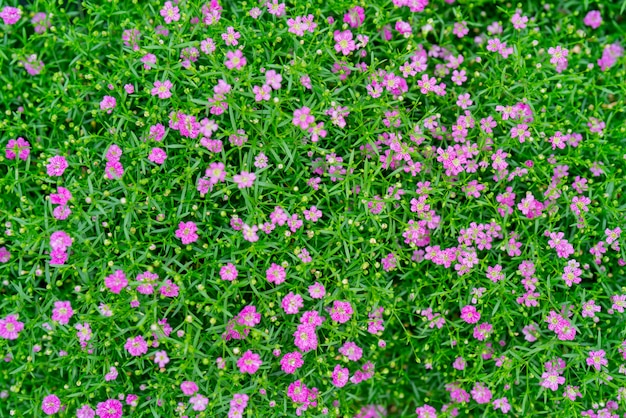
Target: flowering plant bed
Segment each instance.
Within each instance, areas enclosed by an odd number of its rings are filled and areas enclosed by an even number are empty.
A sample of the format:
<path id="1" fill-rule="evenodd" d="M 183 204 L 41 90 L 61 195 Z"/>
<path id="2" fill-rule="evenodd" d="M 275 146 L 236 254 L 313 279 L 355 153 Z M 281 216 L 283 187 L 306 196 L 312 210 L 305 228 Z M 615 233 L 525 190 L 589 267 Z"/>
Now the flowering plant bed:
<path id="1" fill-rule="evenodd" d="M 38 0 L 24 6 L 10 0 L 0 6 L 0 101 L 4 111 L 0 126 L 0 221 L 4 227 L 0 240 L 0 416 L 149 417 L 285 417 L 482 416 L 619 417 L 626 413 L 625 251 L 621 232 L 625 225 L 626 92 L 624 58 L 625 2 L 550 1 L 507 4 L 498 1 L 408 0 L 281 2 L 111 0 L 72 2 Z"/>

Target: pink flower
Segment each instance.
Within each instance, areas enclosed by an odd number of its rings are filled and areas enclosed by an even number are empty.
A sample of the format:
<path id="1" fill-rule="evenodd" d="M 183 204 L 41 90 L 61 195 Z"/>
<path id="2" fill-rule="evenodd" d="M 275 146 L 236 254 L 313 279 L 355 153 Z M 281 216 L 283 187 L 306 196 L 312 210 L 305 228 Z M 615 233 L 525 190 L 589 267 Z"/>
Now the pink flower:
<path id="1" fill-rule="evenodd" d="M 198 387 L 196 383 L 191 381 L 183 381 L 180 386 L 181 389 L 184 395 L 189 396 L 193 395 L 194 394 L 198 391 Z"/>
<path id="2" fill-rule="evenodd" d="M 363 24 L 365 17 L 365 13 L 363 8 L 359 6 L 355 6 L 350 9 L 344 15 L 343 21 L 348 24 L 353 28 L 357 28 Z"/>
<path id="3" fill-rule="evenodd" d="M 471 324 L 475 323 L 479 321 L 481 316 L 480 314 L 473 305 L 465 305 L 461 310 L 461 318 L 466 322 Z"/>
<path id="4" fill-rule="evenodd" d="M 148 159 L 152 162 L 157 164 L 162 165 L 167 157 L 167 156 L 166 152 L 162 149 L 157 147 L 151 149 L 151 151 L 148 157 Z"/>
<path id="5" fill-rule="evenodd" d="M 13 340 L 18 338 L 19 334 L 24 328 L 24 323 L 20 322 L 17 315 L 9 315 L 4 318 L 0 320 L 0 337 L 4 339 Z"/>
<path id="6" fill-rule="evenodd" d="M 321 299 L 325 296 L 326 292 L 324 287 L 321 283 L 317 282 L 312 285 L 308 287 L 309 294 L 311 298 L 316 299 Z"/>
<path id="7" fill-rule="evenodd" d="M 76 411 L 76 418 L 94 418 L 96 413 L 89 405 L 84 405 Z"/>
<path id="8" fill-rule="evenodd" d="M 118 161 L 109 161 L 106 163 L 105 170 L 105 174 L 108 179 L 118 179 L 122 177 L 124 172 L 124 169 L 122 164 Z"/>
<path id="9" fill-rule="evenodd" d="M 104 96 L 104 97 L 100 103 L 100 109 L 103 110 L 108 110 L 107 112 L 108 114 L 112 113 L 112 111 L 116 106 L 116 100 L 114 97 L 110 96 L 106 95 L 108 96 Z"/>
<path id="10" fill-rule="evenodd" d="M 178 296 L 179 292 L 179 287 L 170 280 L 166 280 L 164 285 L 159 288 L 159 291 L 162 296 L 169 297 L 174 297 Z"/>
<path id="11" fill-rule="evenodd" d="M 123 406 L 121 402 L 116 399 L 109 399 L 105 401 L 98 403 L 96 411 L 97 416 L 101 418 L 121 418 L 123 413 Z"/>
<path id="12" fill-rule="evenodd" d="M 72 240 L 70 236 L 65 232 L 60 230 L 55 232 L 51 234 L 50 241 L 50 245 L 53 250 L 58 250 L 65 251 L 68 247 L 72 245 Z"/>
<path id="13" fill-rule="evenodd" d="M 356 361 L 360 360 L 362 356 L 363 350 L 353 342 L 346 342 L 338 351 L 352 361 Z"/>
<path id="14" fill-rule="evenodd" d="M 238 276 L 238 272 L 234 264 L 230 263 L 228 263 L 220 268 L 220 276 L 222 280 L 231 281 L 235 280 Z"/>
<path id="15" fill-rule="evenodd" d="M 307 324 L 299 324 L 296 331 L 293 335 L 295 339 L 294 343 L 301 351 L 306 352 L 316 349 L 318 345 L 318 341 L 317 336 L 315 332 L 315 327 Z"/>
<path id="16" fill-rule="evenodd" d="M 284 282 L 286 278 L 286 273 L 285 269 L 281 266 L 274 263 L 273 262 L 269 269 L 266 270 L 266 278 L 268 282 L 278 285 Z"/>
<path id="17" fill-rule="evenodd" d="M 208 405 L 208 398 L 203 395 L 199 394 L 194 395 L 191 399 L 190 397 L 189 403 L 193 405 L 192 409 L 195 411 L 201 411 L 205 410 L 207 405 Z"/>
<path id="18" fill-rule="evenodd" d="M 57 322 L 60 324 L 64 325 L 68 324 L 69 320 L 73 315 L 74 312 L 69 301 L 58 301 L 54 303 L 54 307 L 52 315 L 52 320 Z"/>
<path id="19" fill-rule="evenodd" d="M 334 47 L 337 52 L 342 54 L 346 56 L 356 49 L 356 45 L 353 39 L 353 35 L 350 30 L 340 31 L 336 30 L 334 33 L 334 39 L 336 43 Z"/>
<path id="20" fill-rule="evenodd" d="M 118 371 L 115 366 L 111 366 L 108 373 L 104 376 L 105 381 L 114 381 L 118 376 Z"/>
<path id="21" fill-rule="evenodd" d="M 132 356 L 140 356 L 147 353 L 148 349 L 147 343 L 142 336 L 137 336 L 133 338 L 129 337 L 124 347 Z"/>
<path id="22" fill-rule="evenodd" d="M 282 299 L 282 307 L 286 314 L 297 314 L 304 305 L 303 303 L 303 299 L 301 295 L 291 292 Z"/>
<path id="23" fill-rule="evenodd" d="M 295 126 L 298 126 L 305 130 L 314 122 L 315 118 L 310 114 L 311 110 L 306 106 L 301 108 L 294 111 L 292 122 Z"/>
<path id="24" fill-rule="evenodd" d="M 540 385 L 553 391 L 557 390 L 559 385 L 565 383 L 565 378 L 559 375 L 558 371 L 552 371 L 548 372 L 544 372 L 541 377 L 543 379 Z"/>
<path id="25" fill-rule="evenodd" d="M 268 86 L 275 90 L 277 90 L 281 88 L 281 86 L 282 76 L 274 70 L 269 70 L 265 73 L 266 85 Z"/>
<path id="26" fill-rule="evenodd" d="M 66 158 L 62 156 L 55 156 L 48 159 L 47 172 L 48 176 L 61 176 L 68 167 L 68 164 Z"/>
<path id="27" fill-rule="evenodd" d="M 237 184 L 239 189 L 250 188 L 253 184 L 256 179 L 256 175 L 254 173 L 250 173 L 246 171 L 242 171 L 240 174 L 236 175 L 233 176 L 233 181 Z"/>
<path id="28" fill-rule="evenodd" d="M 604 350 L 599 350 L 597 351 L 590 351 L 587 359 L 586 360 L 587 365 L 593 367 L 598 371 L 600 371 L 602 366 L 607 366 L 609 361 L 605 358 L 606 354 Z"/>
<path id="29" fill-rule="evenodd" d="M 283 358 L 280 360 L 281 368 L 286 374 L 292 374 L 304 364 L 301 353 L 297 351 L 285 354 Z"/>
<path id="30" fill-rule="evenodd" d="M 160 10 L 160 14 L 164 19 L 167 24 L 171 23 L 172 21 L 176 22 L 180 20 L 179 8 L 173 5 L 171 1 L 166 1 L 163 8 Z"/>
<path id="31" fill-rule="evenodd" d="M 165 82 L 157 81 L 154 82 L 154 87 L 151 91 L 151 95 L 157 96 L 161 99 L 165 99 L 170 98 L 172 94 L 170 90 L 174 85 L 168 80 L 163 81 Z"/>
<path id="32" fill-rule="evenodd" d="M 47 415 L 52 415 L 56 413 L 60 410 L 61 404 L 60 400 L 57 395 L 51 394 L 53 395 L 48 395 L 43 399 L 41 407 L 43 412 Z"/>
<path id="33" fill-rule="evenodd" d="M 596 29 L 602 24 L 602 20 L 600 11 L 596 10 L 593 10 L 588 12 L 586 16 L 584 17 L 583 22 L 586 26 L 588 26 L 594 29 Z"/>
<path id="34" fill-rule="evenodd" d="M 245 373 L 254 374 L 259 368 L 262 364 L 262 362 L 259 355 L 249 350 L 243 354 L 243 356 L 237 361 L 237 365 L 241 373 Z"/>
<path id="35" fill-rule="evenodd" d="M 472 397 L 477 403 L 482 404 L 489 403 L 492 397 L 492 393 L 486 386 L 481 383 L 476 383 L 471 391 Z"/>
<path id="36" fill-rule="evenodd" d="M 351 317 L 353 313 L 353 310 L 350 302 L 345 301 L 341 301 L 335 300 L 333 306 L 330 312 L 331 319 L 339 323 L 344 323 L 348 321 Z"/>
<path id="37" fill-rule="evenodd" d="M 349 372 L 348 368 L 343 368 L 339 365 L 336 365 L 333 371 L 332 376 L 332 382 L 334 386 L 340 388 L 346 385 L 349 379 Z"/>
<path id="38" fill-rule="evenodd" d="M 5 248 L 7 247 L 0 247 L 0 262 L 2 263 L 6 263 L 10 260 L 11 256 L 10 252 Z"/>
<path id="39" fill-rule="evenodd" d="M 6 147 L 5 155 L 7 159 L 12 160 L 17 157 L 20 159 L 25 161 L 28 157 L 30 153 L 30 146 L 29 142 L 25 140 L 21 137 L 15 139 L 10 139 L 7 144 Z"/>
<path id="40" fill-rule="evenodd" d="M 168 356 L 167 355 L 166 351 L 162 350 L 163 351 L 157 351 L 155 354 L 154 362 L 159 365 L 160 368 L 164 368 L 166 364 L 168 364 L 170 360 Z"/>
<path id="41" fill-rule="evenodd" d="M 114 273 L 106 277 L 104 281 L 105 285 L 111 292 L 115 294 L 120 294 L 121 290 L 127 287 L 128 283 L 125 273 L 121 270 L 116 270 Z"/>
<path id="42" fill-rule="evenodd" d="M 255 101 L 259 102 L 265 100 L 265 101 L 270 100 L 271 96 L 270 94 L 272 90 L 270 86 L 266 85 L 262 85 L 264 86 L 253 86 L 253 92 L 255 95 Z"/>
<path id="43" fill-rule="evenodd" d="M 5 25 L 12 25 L 18 22 L 21 17 L 22 13 L 21 9 L 15 8 L 16 7 L 5 6 L 0 12 L 0 16 L 3 20 Z"/>
<path id="44" fill-rule="evenodd" d="M 197 227 L 195 223 L 191 221 L 187 222 L 179 222 L 179 229 L 175 232 L 175 236 L 181 240 L 182 244 L 186 245 L 198 241 Z"/>
<path id="45" fill-rule="evenodd" d="M 247 60 L 243 55 L 242 51 L 238 49 L 234 51 L 229 51 L 225 54 L 227 59 L 225 62 L 225 66 L 230 70 L 235 69 L 239 70 L 243 68 L 247 64 Z"/>
<path id="46" fill-rule="evenodd" d="M 50 197 L 50 201 L 52 204 L 61 205 L 66 205 L 71 198 L 72 200 L 72 195 L 70 191 L 67 189 L 63 187 L 59 186 L 57 189 L 57 193 L 55 194 L 51 194 Z"/>

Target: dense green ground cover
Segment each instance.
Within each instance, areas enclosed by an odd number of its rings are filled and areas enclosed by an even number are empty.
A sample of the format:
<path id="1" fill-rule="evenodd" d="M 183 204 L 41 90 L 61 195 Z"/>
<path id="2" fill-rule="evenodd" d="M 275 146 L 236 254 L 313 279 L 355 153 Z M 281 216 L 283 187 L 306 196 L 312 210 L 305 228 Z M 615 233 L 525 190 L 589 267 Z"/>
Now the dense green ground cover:
<path id="1" fill-rule="evenodd" d="M 278 2 L 112 0 L 73 2 L 36 0 L 25 6 L 6 0 L 0 6 L 0 221 L 0 357 L 0 416 L 144 417 L 378 416 L 478 416 L 617 417 L 626 413 L 625 253 L 621 231 L 626 227 L 625 2 L 527 2 L 407 0 Z"/>

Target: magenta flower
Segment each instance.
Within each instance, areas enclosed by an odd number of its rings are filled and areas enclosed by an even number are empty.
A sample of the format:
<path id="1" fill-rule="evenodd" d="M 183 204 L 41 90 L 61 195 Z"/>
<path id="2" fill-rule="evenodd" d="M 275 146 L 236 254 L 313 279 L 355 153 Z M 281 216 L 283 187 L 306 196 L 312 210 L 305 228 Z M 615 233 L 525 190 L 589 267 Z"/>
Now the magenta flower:
<path id="1" fill-rule="evenodd" d="M 137 336 L 133 338 L 129 337 L 124 347 L 132 356 L 140 356 L 147 353 L 148 349 L 147 343 L 142 336 Z"/>
<path id="2" fill-rule="evenodd" d="M 280 360 L 281 368 L 286 374 L 292 374 L 304 364 L 301 353 L 297 351 L 285 354 L 283 358 Z"/>
<path id="3" fill-rule="evenodd" d="M 107 110 L 108 115 L 109 114 L 113 112 L 112 111 L 116 106 L 116 100 L 114 97 L 106 95 L 102 100 L 100 103 L 100 109 L 103 110 Z"/>
<path id="4" fill-rule="evenodd" d="M 116 270 L 114 273 L 106 277 L 104 281 L 105 286 L 114 294 L 119 294 L 122 290 L 128 286 L 128 281 L 125 274 L 122 270 Z"/>
<path id="5" fill-rule="evenodd" d="M 98 403 L 96 411 L 97 416 L 101 418 L 121 418 L 123 413 L 123 405 L 119 400 L 115 399 L 108 399 L 108 400 Z"/>
<path id="6" fill-rule="evenodd" d="M 350 302 L 345 301 L 341 301 L 335 300 L 332 308 L 330 312 L 330 316 L 333 321 L 340 323 L 344 323 L 348 321 L 351 317 L 353 313 L 353 309 Z"/>
<path id="7" fill-rule="evenodd" d="M 170 360 L 168 356 L 167 355 L 166 351 L 162 350 L 163 351 L 157 351 L 155 354 L 154 362 L 161 368 L 163 368 L 168 364 Z"/>
<path id="8" fill-rule="evenodd" d="M 50 241 L 50 245 L 53 250 L 60 250 L 65 251 L 68 247 L 72 245 L 72 240 L 70 236 L 65 232 L 60 230 L 55 232 L 51 234 Z"/>
<path id="9" fill-rule="evenodd" d="M 61 404 L 60 400 L 57 395 L 51 394 L 53 395 L 48 395 L 43 399 L 41 407 L 43 412 L 47 415 L 52 415 L 56 413 L 60 410 Z"/>
<path id="10" fill-rule="evenodd" d="M 259 355 L 249 350 L 243 354 L 243 356 L 237 361 L 237 365 L 241 373 L 245 373 L 254 374 L 259 368 L 262 364 L 262 362 Z"/>
<path id="11" fill-rule="evenodd" d="M 208 405 L 208 398 L 203 395 L 199 394 L 194 395 L 189 401 L 192 405 L 192 409 L 195 411 L 201 411 L 205 410 L 207 405 Z"/>
<path id="12" fill-rule="evenodd" d="M 10 252 L 3 246 L 4 247 L 0 247 L 0 262 L 2 263 L 6 263 L 10 260 L 11 256 Z"/>
<path id="13" fill-rule="evenodd" d="M 20 322 L 17 315 L 9 315 L 4 318 L 0 320 L 0 338 L 11 340 L 14 340 L 18 338 L 19 334 L 24 328 L 24 323 Z"/>
<path id="14" fill-rule="evenodd" d="M 353 35 L 350 30 L 340 31 L 336 30 L 334 34 L 335 45 L 334 48 L 338 53 L 342 53 L 345 57 L 346 56 L 356 49 L 356 45 L 353 39 Z"/>
<path id="15" fill-rule="evenodd" d="M 282 300 L 282 307 L 286 314 L 297 314 L 304 305 L 303 303 L 303 299 L 301 295 L 291 292 L 285 296 Z"/>
<path id="16" fill-rule="evenodd" d="M 586 16 L 584 17 L 583 22 L 586 26 L 588 26 L 594 29 L 596 29 L 602 24 L 602 20 L 600 11 L 596 10 L 593 10 L 588 12 Z"/>
<path id="17" fill-rule="evenodd" d="M 247 60 L 243 55 L 242 51 L 238 49 L 234 51 L 229 51 L 225 54 L 227 59 L 225 62 L 225 66 L 230 70 L 235 69 L 239 70 L 243 68 L 247 64 Z"/>
<path id="18" fill-rule="evenodd" d="M 234 264 L 231 263 L 227 263 L 227 264 L 221 267 L 220 270 L 220 276 L 222 280 L 231 281 L 235 280 L 238 276 L 238 272 Z"/>
<path id="19" fill-rule="evenodd" d="M 256 176 L 254 173 L 250 173 L 246 171 L 242 171 L 240 174 L 236 175 L 233 176 L 233 181 L 237 184 L 239 189 L 248 188 L 252 187 L 253 184 L 256 178 Z"/>
<path id="20" fill-rule="evenodd" d="M 163 8 L 159 11 L 160 15 L 164 18 L 165 22 L 168 24 L 172 22 L 176 22 L 180 20 L 179 8 L 173 5 L 171 1 L 165 1 Z"/>
<path id="21" fill-rule="evenodd" d="M 167 156 L 166 152 L 162 149 L 157 147 L 151 149 L 151 151 L 148 157 L 148 159 L 152 162 L 156 164 L 162 165 L 167 157 Z"/>
<path id="22" fill-rule="evenodd" d="M 295 126 L 298 126 L 305 130 L 308 129 L 311 124 L 314 123 L 315 118 L 311 114 L 311 109 L 305 106 L 301 108 L 294 111 L 292 122 Z"/>
<path id="23" fill-rule="evenodd" d="M 605 358 L 606 354 L 604 350 L 599 350 L 597 351 L 590 351 L 587 359 L 586 360 L 587 365 L 593 367 L 598 371 L 600 371 L 602 366 L 607 366 L 609 361 Z"/>
<path id="24" fill-rule="evenodd" d="M 66 158 L 62 156 L 55 156 L 48 159 L 47 172 L 48 176 L 61 176 L 68 167 L 68 164 Z"/>
<path id="25" fill-rule="evenodd" d="M 170 90 L 174 85 L 168 80 L 163 81 L 165 82 L 157 81 L 154 82 L 154 87 L 151 91 L 151 95 L 157 96 L 161 99 L 165 99 L 170 98 L 172 94 Z"/>
<path id="26" fill-rule="evenodd" d="M 273 262 L 269 269 L 266 270 L 266 278 L 268 282 L 278 285 L 284 282 L 286 277 L 286 273 L 285 269 L 281 266 L 274 263 Z"/>
<path id="27" fill-rule="evenodd" d="M 105 174 L 108 179 L 118 179 L 122 177 L 124 172 L 124 169 L 122 164 L 118 161 L 109 161 L 106 163 L 105 170 Z"/>
<path id="28" fill-rule="evenodd" d="M 362 25 L 365 19 L 365 13 L 363 8 L 359 6 L 355 6 L 350 9 L 344 15 L 343 21 L 352 27 L 352 28 L 356 28 Z"/>
<path id="29" fill-rule="evenodd" d="M 21 137 L 15 139 L 10 139 L 7 144 L 6 148 L 5 155 L 7 159 L 12 160 L 18 158 L 25 161 L 28 157 L 30 153 L 30 146 L 29 142 L 25 140 Z"/>
<path id="30" fill-rule="evenodd" d="M 196 383 L 191 381 L 183 381 L 180 386 L 181 389 L 184 395 L 189 396 L 193 395 L 198 391 L 198 387 Z"/>
<path id="31" fill-rule="evenodd" d="M 54 303 L 54 307 L 52 315 L 52 320 L 64 325 L 68 324 L 70 318 L 73 316 L 74 312 L 69 301 L 58 301 Z"/>
<path id="32" fill-rule="evenodd" d="M 321 299 L 325 296 L 326 292 L 324 287 L 321 283 L 317 282 L 312 285 L 308 287 L 309 294 L 311 298 L 316 299 Z"/>
<path id="33" fill-rule="evenodd" d="M 3 20 L 5 25 L 12 25 L 18 22 L 21 17 L 22 13 L 21 9 L 15 8 L 16 7 L 5 6 L 0 12 L 0 16 Z"/>
<path id="34" fill-rule="evenodd" d="M 466 322 L 471 324 L 475 323 L 479 321 L 481 316 L 480 314 L 473 305 L 465 305 L 461 310 L 461 318 Z"/>
<path id="35" fill-rule="evenodd" d="M 348 368 L 343 368 L 339 365 L 336 365 L 333 371 L 332 376 L 332 382 L 334 386 L 340 388 L 346 385 L 349 379 L 349 372 Z"/>
<path id="36" fill-rule="evenodd" d="M 338 351 L 352 361 L 357 361 L 361 359 L 363 351 L 360 347 L 353 342 L 346 342 Z"/>
<path id="37" fill-rule="evenodd" d="M 186 245 L 197 241 L 199 237 L 197 233 L 197 227 L 195 223 L 191 221 L 187 222 L 180 222 L 178 230 L 175 232 L 175 236 L 181 240 L 182 244 Z"/>
<path id="38" fill-rule="evenodd" d="M 299 324 L 296 331 L 293 335 L 295 339 L 294 343 L 301 351 L 306 352 L 316 349 L 318 345 L 318 341 L 317 336 L 315 332 L 315 327 L 307 324 Z"/>

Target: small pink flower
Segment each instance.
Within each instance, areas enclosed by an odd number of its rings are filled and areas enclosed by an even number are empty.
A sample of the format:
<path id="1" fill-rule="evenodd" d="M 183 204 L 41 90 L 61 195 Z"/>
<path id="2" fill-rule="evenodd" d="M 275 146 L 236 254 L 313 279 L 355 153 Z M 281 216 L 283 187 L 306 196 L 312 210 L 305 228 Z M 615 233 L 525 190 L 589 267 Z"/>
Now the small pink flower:
<path id="1" fill-rule="evenodd" d="M 196 383 L 191 381 L 183 381 L 180 386 L 181 389 L 184 395 L 189 396 L 193 395 L 198 391 L 198 387 Z"/>
<path id="2" fill-rule="evenodd" d="M 321 283 L 317 282 L 312 285 L 308 287 L 310 297 L 314 299 L 321 299 L 325 296 L 326 292 L 324 287 Z"/>
<path id="3" fill-rule="evenodd" d="M 154 82 L 154 87 L 151 91 L 151 95 L 157 96 L 161 99 L 165 99 L 170 98 L 172 94 L 170 90 L 174 85 L 168 80 L 163 81 L 165 82 L 158 81 Z"/>
<path id="4" fill-rule="evenodd" d="M 97 416 L 101 418 L 121 418 L 123 413 L 123 404 L 119 400 L 115 399 L 109 399 L 105 401 L 98 403 L 96 411 Z"/>
<path id="5" fill-rule="evenodd" d="M 55 156 L 48 159 L 47 172 L 48 176 L 62 176 L 64 172 L 68 167 L 67 159 L 63 156 Z"/>
<path id="6" fill-rule="evenodd" d="M 587 26 L 592 27 L 590 28 L 596 29 L 602 24 L 602 20 L 600 11 L 596 10 L 593 10 L 588 12 L 586 16 L 584 18 L 583 23 Z"/>
<path id="7" fill-rule="evenodd" d="M 43 399 L 41 407 L 43 412 L 47 415 L 52 415 L 56 413 L 60 410 L 61 404 L 60 399 L 55 395 L 48 395 Z"/>
<path id="8" fill-rule="evenodd" d="M 16 158 L 16 157 L 24 161 L 27 159 L 30 153 L 30 146 L 29 142 L 25 140 L 21 137 L 15 139 L 10 139 L 7 144 L 5 152 L 6 159 L 12 160 Z"/>
<path id="9" fill-rule="evenodd" d="M 11 340 L 14 340 L 18 338 L 19 334 L 24 328 L 24 323 L 20 322 L 17 315 L 9 315 L 4 318 L 0 320 L 0 338 Z"/>
<path id="10" fill-rule="evenodd" d="M 254 374 L 259 368 L 262 364 L 262 362 L 259 355 L 249 350 L 243 354 L 243 356 L 237 361 L 237 365 L 241 373 L 245 373 Z"/>
<path id="11" fill-rule="evenodd" d="M 353 313 L 353 309 L 350 302 L 345 301 L 341 301 L 335 300 L 333 306 L 330 312 L 331 319 L 339 323 L 344 323 L 350 320 Z"/>
<path id="12" fill-rule="evenodd" d="M 195 223 L 191 221 L 187 222 L 179 222 L 179 229 L 176 231 L 175 236 L 180 239 L 184 245 L 190 244 L 198 240 L 197 227 Z"/>
<path id="13" fill-rule="evenodd" d="M 229 70 L 235 69 L 239 70 L 243 68 L 247 64 L 247 60 L 243 55 L 242 51 L 238 49 L 234 51 L 227 51 L 226 55 L 227 60 L 225 61 L 225 65 Z"/>
<path id="14" fill-rule="evenodd" d="M 297 351 L 285 354 L 283 358 L 280 360 L 281 368 L 286 374 L 292 374 L 304 364 L 301 353 Z"/>
<path id="15" fill-rule="evenodd" d="M 240 174 L 236 175 L 233 176 L 233 181 L 237 184 L 239 189 L 248 188 L 252 187 L 253 184 L 256 179 L 256 175 L 254 173 L 250 173 L 246 171 L 242 171 Z"/>
<path id="16" fill-rule="evenodd" d="M 266 270 L 266 278 L 268 282 L 278 285 L 284 282 L 286 277 L 286 273 L 285 269 L 281 266 L 274 263 L 273 262 L 269 269 Z"/>
<path id="17" fill-rule="evenodd" d="M 291 292 L 282 299 L 282 307 L 286 314 L 297 314 L 304 305 L 303 303 L 303 299 L 301 295 Z"/>
<path id="18" fill-rule="evenodd" d="M 471 324 L 475 323 L 479 321 L 481 316 L 480 314 L 473 305 L 465 305 L 461 310 L 461 318 L 466 322 Z"/>
<path id="19" fill-rule="evenodd" d="M 295 126 L 298 126 L 305 130 L 309 128 L 310 125 L 314 122 L 315 118 L 310 114 L 311 110 L 306 106 L 301 108 L 294 111 L 292 122 Z"/>
<path id="20" fill-rule="evenodd" d="M 55 306 L 53 310 L 52 316 L 52 320 L 57 322 L 60 324 L 64 325 L 68 324 L 70 318 L 73 316 L 74 312 L 69 301 L 56 301 L 54 305 Z"/>
<path id="21" fill-rule="evenodd" d="M 348 368 L 343 368 L 337 364 L 333 371 L 332 376 L 332 382 L 334 386 L 340 388 L 346 385 L 349 379 L 349 372 Z"/>
<path id="22" fill-rule="evenodd" d="M 160 15 L 164 18 L 165 22 L 168 24 L 172 22 L 179 22 L 180 18 L 179 8 L 173 5 L 171 1 L 166 1 L 163 7 L 160 11 Z"/>
<path id="23" fill-rule="evenodd" d="M 126 276 L 122 270 L 117 270 L 112 274 L 105 278 L 105 285 L 111 292 L 115 294 L 120 294 L 121 290 L 127 287 L 128 283 Z"/>
<path id="24" fill-rule="evenodd" d="M 220 276 L 222 280 L 231 281 L 235 280 L 238 276 L 238 272 L 234 264 L 231 263 L 227 263 L 227 264 L 221 267 L 220 270 Z"/>
<path id="25" fill-rule="evenodd" d="M 22 10 L 14 7 L 6 6 L 0 12 L 0 16 L 3 20 L 5 25 L 12 25 L 18 22 L 22 15 Z"/>
<path id="26" fill-rule="evenodd" d="M 148 349 L 147 343 L 142 336 L 137 336 L 133 338 L 129 337 L 124 347 L 132 356 L 140 356 L 147 353 Z"/>
<path id="27" fill-rule="evenodd" d="M 162 165 L 167 157 L 167 156 L 166 152 L 162 149 L 157 147 L 151 149 L 151 151 L 148 157 L 148 159 L 152 162 L 156 164 Z"/>
<path id="28" fill-rule="evenodd" d="M 163 351 L 157 351 L 155 354 L 154 362 L 159 365 L 160 368 L 164 368 L 169 362 L 170 360 L 168 356 L 167 355 L 166 351 L 162 350 Z"/>
<path id="29" fill-rule="evenodd" d="M 106 95 L 108 96 L 104 96 L 104 97 L 100 103 L 100 109 L 103 110 L 107 110 L 108 115 L 109 114 L 113 112 L 112 111 L 116 106 L 116 100 L 114 97 L 110 96 Z"/>
<path id="30" fill-rule="evenodd" d="M 124 90 L 125 90 L 127 94 L 133 94 L 135 90 L 135 89 L 133 84 L 125 84 L 124 86 Z"/>

